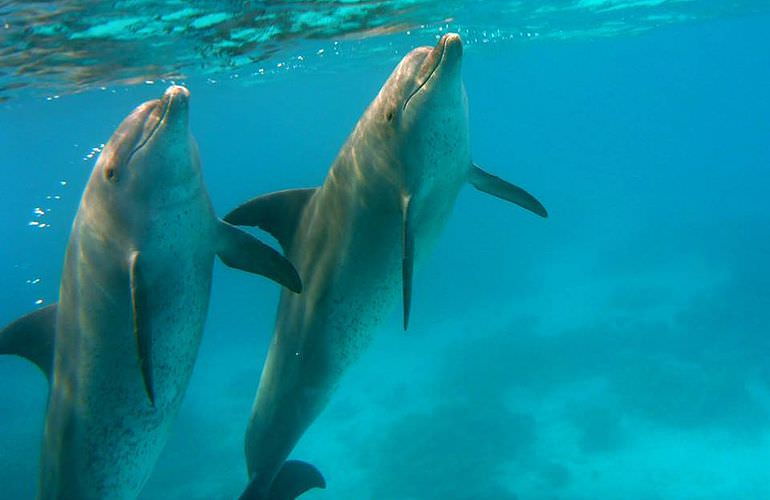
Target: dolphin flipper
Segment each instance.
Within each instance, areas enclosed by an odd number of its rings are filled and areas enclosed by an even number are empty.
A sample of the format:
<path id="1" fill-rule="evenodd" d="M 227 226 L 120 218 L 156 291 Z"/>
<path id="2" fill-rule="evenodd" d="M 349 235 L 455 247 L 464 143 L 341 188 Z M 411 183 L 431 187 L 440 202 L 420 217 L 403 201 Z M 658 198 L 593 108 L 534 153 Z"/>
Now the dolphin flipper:
<path id="1" fill-rule="evenodd" d="M 302 188 L 274 192 L 256 197 L 239 206 L 224 217 L 224 221 L 234 225 L 241 225 L 258 227 L 275 237 L 281 245 L 285 252 L 289 251 L 292 240 L 296 230 L 297 223 L 304 208 L 308 201 L 317 190 L 317 188 Z"/>
<path id="2" fill-rule="evenodd" d="M 0 330 L 0 354 L 11 354 L 23 357 L 37 365 L 50 380 L 53 362 L 53 357 L 56 323 L 57 304 L 52 304 L 21 317 Z"/>
<path id="3" fill-rule="evenodd" d="M 137 345 L 138 358 L 145 390 L 151 405 L 155 406 L 155 399 L 153 381 L 152 356 L 152 329 L 150 319 L 151 315 L 148 302 L 148 294 L 151 287 L 147 282 L 142 268 L 140 252 L 136 251 L 131 254 L 130 269 L 130 279 L 133 325 L 134 333 Z"/>
<path id="4" fill-rule="evenodd" d="M 220 222 L 220 241 L 218 254 L 223 263 L 230 267 L 265 276 L 299 294 L 302 290 L 302 281 L 293 265 L 283 256 L 275 250 L 248 233 L 237 228 L 226 222 Z"/>
<path id="5" fill-rule="evenodd" d="M 266 495 L 258 491 L 256 480 L 252 481 L 238 500 L 293 500 L 312 488 L 326 488 L 325 480 L 317 468 L 310 464 L 296 460 L 287 460 L 283 465 L 270 486 L 269 491 Z"/>
<path id="6" fill-rule="evenodd" d="M 469 182 L 477 189 L 497 197 L 516 204 L 542 217 L 547 217 L 548 213 L 544 206 L 533 196 L 523 189 L 483 170 L 474 164 L 471 169 Z"/>
<path id="7" fill-rule="evenodd" d="M 410 226 L 409 218 L 410 198 L 405 197 L 403 201 L 402 214 L 402 287 L 403 311 L 403 326 L 404 330 L 408 329 L 411 308 L 412 280 L 414 264 L 414 237 L 413 232 Z"/>

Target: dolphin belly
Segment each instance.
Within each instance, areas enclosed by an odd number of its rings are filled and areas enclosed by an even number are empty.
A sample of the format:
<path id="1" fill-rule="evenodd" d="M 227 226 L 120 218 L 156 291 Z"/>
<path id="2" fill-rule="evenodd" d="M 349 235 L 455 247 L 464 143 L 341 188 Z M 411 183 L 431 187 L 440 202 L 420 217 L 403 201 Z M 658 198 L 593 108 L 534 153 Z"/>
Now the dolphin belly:
<path id="1" fill-rule="evenodd" d="M 351 205 L 351 199 L 357 198 L 352 192 L 320 192 L 307 209 L 308 216 L 301 224 L 297 237 L 302 243 L 289 251 L 289 258 L 294 262 L 304 279 L 305 289 L 301 295 L 282 293 L 278 309 L 275 332 L 262 373 L 246 435 L 247 465 L 253 488 L 267 492 L 274 477 L 303 433 L 324 408 L 348 366 L 356 360 L 371 341 L 375 330 L 397 302 L 401 287 L 400 218 L 397 199 L 393 198 L 364 207 Z M 344 238 L 334 232 L 345 227 Z M 340 197 L 351 198 L 342 203 Z"/>
<path id="2" fill-rule="evenodd" d="M 150 312 L 155 330 L 161 332 L 153 338 L 152 347 L 156 398 L 153 406 L 148 399 L 140 376 L 130 303 L 128 277 L 124 270 L 125 252 L 110 254 L 113 259 L 105 259 L 103 248 L 94 249 L 91 234 L 74 233 L 68 253 L 59 305 L 59 324 L 41 460 L 41 498 L 136 498 L 148 477 L 165 442 L 170 423 L 178 410 L 193 368 L 207 313 L 213 256 L 209 250 L 181 234 L 167 236 L 163 242 L 165 254 L 150 251 L 150 272 L 158 277 L 154 282 Z"/>

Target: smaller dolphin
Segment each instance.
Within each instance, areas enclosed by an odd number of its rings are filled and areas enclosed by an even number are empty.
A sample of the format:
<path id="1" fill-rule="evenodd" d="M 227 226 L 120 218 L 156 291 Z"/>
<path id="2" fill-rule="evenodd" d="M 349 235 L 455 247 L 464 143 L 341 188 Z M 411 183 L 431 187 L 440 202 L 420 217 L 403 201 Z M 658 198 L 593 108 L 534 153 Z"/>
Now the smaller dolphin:
<path id="1" fill-rule="evenodd" d="M 305 289 L 301 297 L 282 292 L 273 338 L 262 373 L 246 435 L 245 449 L 251 482 L 242 499 L 284 498 L 313 486 L 324 486 L 312 466 L 285 460 L 298 440 L 324 407 L 346 368 L 356 360 L 401 294 L 404 330 L 409 324 L 414 259 L 429 253 L 450 215 L 460 188 L 469 183 L 479 190 L 514 203 L 544 218 L 548 215 L 542 204 L 526 191 L 482 170 L 471 161 L 467 100 L 461 76 L 462 44 L 458 34 L 445 34 L 435 47 L 419 47 L 404 57 L 361 118 L 337 156 L 322 187 L 278 192 L 258 197 L 233 210 L 224 219 L 232 224 L 258 226 L 274 235 L 303 277 Z M 295 487 L 287 488 L 291 476 Z"/>
<path id="2" fill-rule="evenodd" d="M 0 331 L 0 354 L 16 354 L 32 360 L 48 376 L 50 388 L 42 448 L 39 493 L 40 499 L 134 499 L 139 495 L 167 439 L 169 425 L 178 410 L 192 372 L 207 315 L 214 255 L 218 255 L 226 265 L 266 276 L 298 293 L 302 284 L 293 266 L 281 255 L 248 234 L 216 218 L 202 179 L 197 146 L 188 128 L 188 89 L 171 85 L 161 99 L 142 104 L 125 119 L 107 143 L 94 168 L 82 198 L 67 246 L 58 303 L 28 314 Z"/>

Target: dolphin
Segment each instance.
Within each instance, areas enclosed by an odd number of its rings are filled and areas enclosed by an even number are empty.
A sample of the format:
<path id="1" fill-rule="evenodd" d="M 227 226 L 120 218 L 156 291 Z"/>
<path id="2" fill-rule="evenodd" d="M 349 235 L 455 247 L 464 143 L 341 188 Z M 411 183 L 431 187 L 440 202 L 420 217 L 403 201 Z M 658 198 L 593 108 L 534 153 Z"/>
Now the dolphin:
<path id="1" fill-rule="evenodd" d="M 197 147 L 188 127 L 189 90 L 180 86 L 170 86 L 161 99 L 145 102 L 126 117 L 103 149 L 85 189 L 68 241 L 58 302 L 26 315 L 0 331 L 0 354 L 16 354 L 30 359 L 48 376 L 50 388 L 42 447 L 38 497 L 42 499 L 135 499 L 148 478 L 167 438 L 170 424 L 178 410 L 192 372 L 207 315 L 214 255 L 218 255 L 226 265 L 268 277 L 298 293 L 302 285 L 294 267 L 282 255 L 243 231 L 216 218 L 202 179 Z"/>
<path id="2" fill-rule="evenodd" d="M 346 368 L 357 359 L 401 294 L 404 330 L 408 327 L 414 263 L 429 252 L 448 219 L 460 190 L 467 182 L 482 191 L 517 204 L 546 218 L 545 207 L 525 190 L 488 173 L 471 161 L 467 99 L 461 76 L 462 42 L 457 34 L 445 34 L 435 47 L 418 47 L 404 57 L 355 126 L 320 187 L 282 191 L 253 198 L 228 214 L 224 220 L 237 225 L 257 226 L 274 235 L 302 276 L 305 288 L 301 296 L 283 292 L 279 304 L 274 334 L 261 377 L 246 434 L 245 447 L 250 484 L 241 498 L 290 498 L 280 492 L 288 482 L 282 466 L 295 444 L 325 406 Z M 313 479 L 314 468 L 285 462 L 294 471 L 295 490 L 323 483 Z M 277 476 L 282 479 L 280 488 L 272 480 Z"/>

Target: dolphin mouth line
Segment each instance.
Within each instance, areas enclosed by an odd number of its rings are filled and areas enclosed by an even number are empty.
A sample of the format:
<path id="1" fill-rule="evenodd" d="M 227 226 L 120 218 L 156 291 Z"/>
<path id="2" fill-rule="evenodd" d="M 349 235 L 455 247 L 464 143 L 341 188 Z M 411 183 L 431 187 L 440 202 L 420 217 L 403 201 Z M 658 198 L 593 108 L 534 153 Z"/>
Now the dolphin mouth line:
<path id="1" fill-rule="evenodd" d="M 154 136 L 160 127 L 165 122 L 170 109 L 171 102 L 173 99 L 173 97 L 167 100 L 163 105 L 163 110 L 160 117 L 157 122 L 147 136 L 135 147 L 133 149 L 129 155 L 127 161 L 130 161 L 131 157 L 148 143 L 150 139 Z M 152 112 L 152 111 L 148 114 L 148 118 Z"/>
<path id="2" fill-rule="evenodd" d="M 437 70 L 443 62 L 444 57 L 446 50 L 446 41 L 441 42 L 441 54 L 437 62 L 427 77 L 409 96 L 404 103 L 402 110 L 405 110 L 407 106 L 413 97 L 430 81 Z"/>

